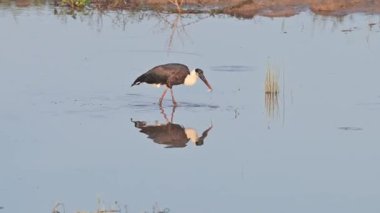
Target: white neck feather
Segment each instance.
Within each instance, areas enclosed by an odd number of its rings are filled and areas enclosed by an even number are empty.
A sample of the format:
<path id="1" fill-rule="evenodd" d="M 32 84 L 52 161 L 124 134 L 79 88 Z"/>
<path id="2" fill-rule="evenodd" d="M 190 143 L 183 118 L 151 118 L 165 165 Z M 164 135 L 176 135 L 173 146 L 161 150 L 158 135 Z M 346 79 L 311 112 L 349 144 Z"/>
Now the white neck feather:
<path id="1" fill-rule="evenodd" d="M 198 139 L 199 138 L 197 133 L 195 129 L 189 128 L 185 128 L 185 133 L 188 139 L 190 139 L 191 142 L 196 143 L 196 142 Z"/>
<path id="2" fill-rule="evenodd" d="M 184 83 L 187 86 L 191 86 L 195 84 L 197 80 L 198 76 L 198 74 L 194 71 L 196 70 L 192 70 L 189 75 L 186 76 Z"/>

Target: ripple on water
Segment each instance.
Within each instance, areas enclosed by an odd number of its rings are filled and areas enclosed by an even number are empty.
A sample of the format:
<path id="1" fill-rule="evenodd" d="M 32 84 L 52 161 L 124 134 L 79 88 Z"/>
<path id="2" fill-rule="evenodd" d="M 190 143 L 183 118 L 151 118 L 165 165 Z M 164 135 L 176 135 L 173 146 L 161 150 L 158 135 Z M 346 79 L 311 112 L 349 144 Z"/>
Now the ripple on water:
<path id="1" fill-rule="evenodd" d="M 211 67 L 212 72 L 213 71 L 226 72 L 247 72 L 254 71 L 254 67 L 250 66 L 236 65 L 224 65 L 222 66 L 215 66 Z"/>
<path id="2" fill-rule="evenodd" d="M 347 126 L 343 127 L 339 127 L 338 129 L 348 131 L 362 131 L 363 129 L 359 127 L 354 127 Z"/>
<path id="3" fill-rule="evenodd" d="M 152 98 L 141 96 L 143 95 L 132 94 L 128 94 L 126 95 L 134 100 L 127 105 L 130 107 L 135 109 L 144 110 L 155 110 L 160 107 L 157 101 L 156 97 Z M 175 107 L 178 108 L 183 108 L 192 109 L 197 108 L 212 109 L 216 109 L 220 108 L 220 106 L 211 104 L 204 103 L 186 102 L 176 102 L 179 104 Z M 163 104 L 162 108 L 174 107 L 171 100 L 164 100 L 162 106 Z"/>
<path id="4" fill-rule="evenodd" d="M 189 109 L 196 108 L 213 109 L 217 109 L 221 107 L 217 105 L 216 105 L 200 103 L 182 102 L 178 102 L 178 106 L 177 104 L 176 108 L 182 108 Z M 148 102 L 141 102 L 137 103 L 129 104 L 130 107 L 133 108 L 141 110 L 154 110 L 160 107 L 158 103 Z M 162 108 L 172 108 L 173 106 L 172 102 L 170 101 L 164 101 L 163 104 Z"/>
<path id="5" fill-rule="evenodd" d="M 183 102 L 180 102 L 178 107 L 191 108 L 203 108 L 216 109 L 221 108 L 217 105 L 216 105 L 200 103 Z"/>

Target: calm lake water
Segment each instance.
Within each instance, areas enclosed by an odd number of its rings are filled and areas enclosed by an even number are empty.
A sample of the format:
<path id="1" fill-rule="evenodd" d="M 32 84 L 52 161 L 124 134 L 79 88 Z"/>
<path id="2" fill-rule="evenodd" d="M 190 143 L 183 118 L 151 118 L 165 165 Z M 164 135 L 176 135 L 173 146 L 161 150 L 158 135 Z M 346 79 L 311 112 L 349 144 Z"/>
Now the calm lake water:
<path id="1" fill-rule="evenodd" d="M 69 15 L 54 15 L 54 8 L 48 6 L 20 8 L 3 4 L 0 8 L 0 95 L 1 99 L 0 110 L 0 212 L 50 212 L 57 202 L 63 202 L 66 212 L 95 211 L 100 200 L 110 205 L 117 201 L 124 213 L 124 205 L 128 205 L 128 212 L 153 212 L 152 207 L 157 206 L 167 212 L 268 212 L 317 212 L 359 212 L 374 213 L 380 211 L 380 173 L 378 166 L 380 159 L 380 59 L 380 16 L 356 14 L 338 18 L 315 16 L 308 12 L 287 18 L 257 17 L 248 21 L 225 16 L 189 15 L 182 16 L 152 13 L 109 12 L 101 14 L 94 12 L 88 15 L 78 14 L 75 19 Z M 156 105 L 163 88 L 158 89 L 148 85 L 129 87 L 136 77 L 154 66 L 170 62 L 186 63 L 191 68 L 202 68 L 214 91 L 209 93 L 202 81 L 191 87 L 178 86 L 173 89 L 180 106 L 173 110 L 169 93 L 162 109 Z M 164 137 L 172 130 L 195 129 L 199 137 L 206 131 L 201 143 L 195 144 L 191 140 L 174 143 L 159 144 L 151 138 Z M 264 90 L 267 69 L 277 72 L 280 91 L 276 97 L 266 97 Z M 139 132 L 142 126 L 148 127 L 157 135 L 148 137 L 149 131 Z"/>

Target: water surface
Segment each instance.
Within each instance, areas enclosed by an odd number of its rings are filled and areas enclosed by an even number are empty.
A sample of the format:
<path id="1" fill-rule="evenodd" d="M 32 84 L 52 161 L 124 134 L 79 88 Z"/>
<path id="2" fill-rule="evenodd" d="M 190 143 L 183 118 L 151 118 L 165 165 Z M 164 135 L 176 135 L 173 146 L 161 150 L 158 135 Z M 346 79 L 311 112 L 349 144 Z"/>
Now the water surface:
<path id="1" fill-rule="evenodd" d="M 379 17 L 357 14 L 339 18 L 314 16 L 307 12 L 288 18 L 271 18 L 257 17 L 251 20 L 242 20 L 225 16 L 189 15 L 180 18 L 176 15 L 159 16 L 150 12 L 139 14 L 110 12 L 102 14 L 68 16 L 55 14 L 50 6 L 21 8 L 2 6 L 0 10 L 1 41 L 0 58 L 1 69 L 0 88 L 0 139 L 2 148 L 0 154 L 0 200 L 1 212 L 50 212 L 57 201 L 65 204 L 66 212 L 95 211 L 98 197 L 108 201 L 128 205 L 128 212 L 150 211 L 154 203 L 173 212 L 379 212 L 380 189 L 378 163 L 380 159 L 379 145 L 380 91 L 379 83 L 380 27 Z M 178 86 L 173 90 L 179 104 L 174 113 L 169 97 L 164 103 L 165 116 L 156 103 L 163 90 L 146 85 L 129 87 L 136 77 L 156 65 L 170 62 L 185 63 L 192 68 L 201 67 L 214 89 L 210 94 L 201 82 L 191 88 Z M 195 130 L 199 136 L 212 125 L 200 146 L 190 141 L 181 147 L 168 148 L 163 144 L 156 143 L 139 129 L 131 119 L 149 124 L 173 124 Z M 265 77 L 269 66 L 279 74 L 280 94 L 271 102 L 266 101 L 264 89 Z M 177 26 L 187 25 L 173 29 L 170 24 L 177 22 Z"/>

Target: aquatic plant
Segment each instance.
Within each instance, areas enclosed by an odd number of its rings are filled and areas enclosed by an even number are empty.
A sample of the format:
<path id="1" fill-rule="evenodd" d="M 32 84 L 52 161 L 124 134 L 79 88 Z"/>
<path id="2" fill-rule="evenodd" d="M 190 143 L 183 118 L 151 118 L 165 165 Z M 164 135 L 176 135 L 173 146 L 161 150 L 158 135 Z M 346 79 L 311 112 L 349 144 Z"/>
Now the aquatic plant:
<path id="1" fill-rule="evenodd" d="M 265 105 L 267 116 L 269 119 L 273 119 L 278 112 L 279 104 L 279 98 L 278 100 L 279 92 L 279 80 L 278 73 L 272 68 L 268 65 L 266 72 L 265 85 L 265 89 L 264 87 L 265 93 Z"/>
<path id="2" fill-rule="evenodd" d="M 91 2 L 91 0 L 61 0 L 60 5 L 67 6 L 74 9 L 80 9 L 84 8 L 84 7 L 89 5 Z"/>
<path id="3" fill-rule="evenodd" d="M 265 87 L 265 93 L 268 94 L 278 94 L 279 92 L 279 86 L 278 73 L 276 72 L 268 65 L 266 72 Z"/>

